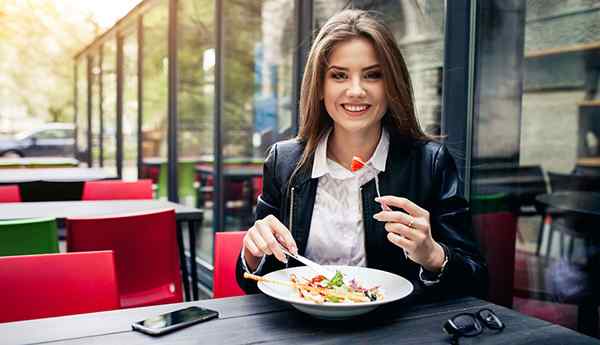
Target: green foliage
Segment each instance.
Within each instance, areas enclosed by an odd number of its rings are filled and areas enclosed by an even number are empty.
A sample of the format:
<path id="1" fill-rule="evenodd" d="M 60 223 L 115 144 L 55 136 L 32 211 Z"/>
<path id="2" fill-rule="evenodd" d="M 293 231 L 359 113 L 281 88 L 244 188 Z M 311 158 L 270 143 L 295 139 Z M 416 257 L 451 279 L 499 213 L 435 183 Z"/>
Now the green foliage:
<path id="1" fill-rule="evenodd" d="M 5 109 L 26 109 L 29 116 L 43 119 L 47 121 L 73 121 L 73 57 L 76 52 L 92 40 L 95 35 L 99 33 L 99 27 L 90 16 L 81 15 L 60 2 L 49 0 L 20 0 L 18 1 L 0 1 L 0 75 L 5 78 L 0 78 L 1 99 L 0 104 L 0 113 Z"/>

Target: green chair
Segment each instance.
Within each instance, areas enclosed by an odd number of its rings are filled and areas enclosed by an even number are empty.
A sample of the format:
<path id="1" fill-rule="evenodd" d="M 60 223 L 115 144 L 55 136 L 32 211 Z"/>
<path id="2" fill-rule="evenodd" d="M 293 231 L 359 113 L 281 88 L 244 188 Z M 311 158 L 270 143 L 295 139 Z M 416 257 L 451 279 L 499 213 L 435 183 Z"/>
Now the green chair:
<path id="1" fill-rule="evenodd" d="M 35 219 L 25 219 L 4 221 L 0 221 L 0 256 L 25 255 L 53 253 L 59 253 L 56 219 L 52 218 L 37 218 Z"/>

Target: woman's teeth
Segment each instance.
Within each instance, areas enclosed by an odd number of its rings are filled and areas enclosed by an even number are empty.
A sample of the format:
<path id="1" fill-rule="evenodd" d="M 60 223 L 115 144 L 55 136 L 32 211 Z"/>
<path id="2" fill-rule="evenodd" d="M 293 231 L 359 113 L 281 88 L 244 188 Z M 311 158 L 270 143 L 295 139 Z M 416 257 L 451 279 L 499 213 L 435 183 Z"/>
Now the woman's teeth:
<path id="1" fill-rule="evenodd" d="M 350 105 L 344 104 L 343 106 L 345 110 L 352 112 L 360 112 L 365 110 L 370 106 L 366 105 Z"/>

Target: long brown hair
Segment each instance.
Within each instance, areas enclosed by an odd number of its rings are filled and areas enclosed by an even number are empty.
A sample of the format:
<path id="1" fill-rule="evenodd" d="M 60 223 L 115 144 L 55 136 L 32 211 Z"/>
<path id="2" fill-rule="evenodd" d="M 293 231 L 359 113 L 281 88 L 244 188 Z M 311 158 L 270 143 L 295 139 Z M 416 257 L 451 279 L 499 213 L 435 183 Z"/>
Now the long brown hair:
<path id="1" fill-rule="evenodd" d="M 344 10 L 331 17 L 320 29 L 312 45 L 307 61 L 302 82 L 299 107 L 300 121 L 300 126 L 297 138 L 306 145 L 292 176 L 306 164 L 313 155 L 319 142 L 333 125 L 331 117 L 327 115 L 323 100 L 324 84 L 324 77 L 329 58 L 336 44 L 356 38 L 365 38 L 371 42 L 376 50 L 383 74 L 383 78 L 388 105 L 387 112 L 382 119 L 382 124 L 388 131 L 391 137 L 399 136 L 416 140 L 427 140 L 432 139 L 423 132 L 416 118 L 412 87 L 408 71 L 403 57 L 391 31 L 376 12 L 359 10 Z"/>

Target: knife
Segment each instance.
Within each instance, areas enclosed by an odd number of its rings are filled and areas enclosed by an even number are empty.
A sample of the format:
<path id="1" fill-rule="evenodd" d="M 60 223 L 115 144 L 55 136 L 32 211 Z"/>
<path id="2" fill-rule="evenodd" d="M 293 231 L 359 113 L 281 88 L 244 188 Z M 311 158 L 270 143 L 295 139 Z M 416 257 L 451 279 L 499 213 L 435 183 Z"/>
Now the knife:
<path id="1" fill-rule="evenodd" d="M 336 273 L 298 254 L 293 254 L 287 250 L 282 246 L 281 247 L 282 251 L 288 256 L 293 258 L 298 261 L 311 268 L 319 274 L 323 275 L 327 279 L 329 280 L 333 278 Z"/>

